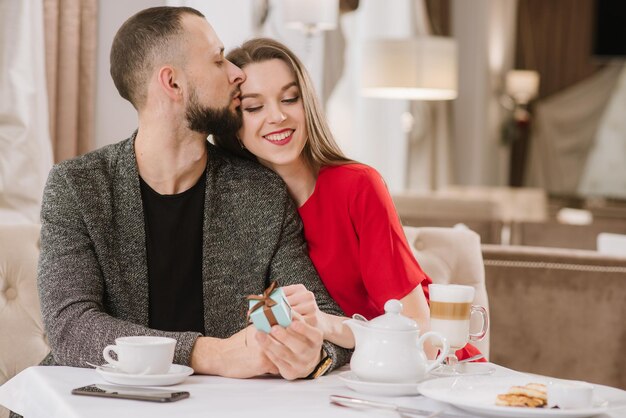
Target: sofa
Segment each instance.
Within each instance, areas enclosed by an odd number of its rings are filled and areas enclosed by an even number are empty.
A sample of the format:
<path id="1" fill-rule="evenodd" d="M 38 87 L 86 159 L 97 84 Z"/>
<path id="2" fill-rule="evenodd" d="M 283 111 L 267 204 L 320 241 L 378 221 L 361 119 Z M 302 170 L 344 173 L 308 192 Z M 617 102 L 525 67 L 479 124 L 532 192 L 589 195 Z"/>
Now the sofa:
<path id="1" fill-rule="evenodd" d="M 626 234 L 626 218 L 622 219 L 617 218 L 613 219 L 598 219 L 587 225 L 576 225 L 560 223 L 555 221 L 541 222 L 516 222 L 511 225 L 511 244 L 538 247 L 544 247 L 565 248 L 589 250 L 597 250 L 597 238 L 600 233 Z"/>
<path id="2" fill-rule="evenodd" d="M 428 192 L 410 192 L 396 193 L 392 196 L 403 225 L 421 227 L 451 227 L 461 222 L 480 235 L 482 243 L 495 244 L 508 244 L 510 226 L 511 222 L 545 222 L 548 218 L 548 196 L 544 190 L 536 188 L 520 188 L 488 186 L 449 186 L 442 189 Z"/>
<path id="3" fill-rule="evenodd" d="M 397 211 L 403 225 L 414 227 L 437 227 L 441 228 L 452 227 L 458 224 L 464 224 L 480 236 L 481 242 L 496 244 L 501 243 L 503 226 L 502 217 L 502 209 L 497 202 L 484 199 L 477 199 L 466 196 L 461 197 L 447 196 L 442 196 L 435 194 L 430 193 L 426 194 L 397 194 L 392 197 Z"/>
<path id="4" fill-rule="evenodd" d="M 38 364 L 45 358 L 49 351 L 48 343 L 44 330 L 41 317 L 39 300 L 36 285 L 36 273 L 39 251 L 39 237 L 40 227 L 36 225 L 0 225 L 0 385 L 27 367 Z M 0 406 L 0 418 L 8 417 L 8 411 Z"/>
<path id="5" fill-rule="evenodd" d="M 516 370 L 569 379 L 582 380 L 626 389 L 626 257 L 601 255 L 595 251 L 521 246 L 482 245 L 482 252 L 485 268 L 485 278 L 491 313 L 491 361 Z"/>

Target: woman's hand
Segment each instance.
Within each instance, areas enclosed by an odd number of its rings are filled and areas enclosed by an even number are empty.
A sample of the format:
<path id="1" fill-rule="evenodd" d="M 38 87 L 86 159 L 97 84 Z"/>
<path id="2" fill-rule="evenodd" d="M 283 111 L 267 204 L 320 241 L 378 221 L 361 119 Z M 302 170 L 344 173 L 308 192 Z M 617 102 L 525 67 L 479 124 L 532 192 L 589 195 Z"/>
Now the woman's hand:
<path id="1" fill-rule="evenodd" d="M 315 295 L 302 284 L 295 284 L 297 285 L 284 286 L 283 290 L 288 301 L 296 315 L 301 317 L 308 325 L 315 327 L 322 331 L 324 339 L 342 347 L 350 349 L 354 347 L 354 337 L 350 329 L 343 323 L 347 318 L 328 314 L 321 311 L 316 302 Z"/>
<path id="2" fill-rule="evenodd" d="M 289 303 L 293 311 L 299 314 L 306 323 L 314 327 L 316 327 L 324 331 L 322 313 L 319 309 L 314 295 L 311 291 L 307 290 L 305 286 L 301 284 L 297 284 L 295 285 L 283 286 L 282 288 Z"/>

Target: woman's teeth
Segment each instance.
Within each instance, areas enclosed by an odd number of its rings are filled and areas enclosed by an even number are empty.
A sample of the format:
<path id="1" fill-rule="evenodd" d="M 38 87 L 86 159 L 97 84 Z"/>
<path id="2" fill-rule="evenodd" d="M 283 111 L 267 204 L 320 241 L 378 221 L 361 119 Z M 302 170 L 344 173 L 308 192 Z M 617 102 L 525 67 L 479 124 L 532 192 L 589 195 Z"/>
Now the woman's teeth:
<path id="1" fill-rule="evenodd" d="M 267 135 L 264 138 L 271 141 L 279 141 L 283 140 L 288 137 L 293 133 L 293 130 L 289 130 L 280 133 Z"/>

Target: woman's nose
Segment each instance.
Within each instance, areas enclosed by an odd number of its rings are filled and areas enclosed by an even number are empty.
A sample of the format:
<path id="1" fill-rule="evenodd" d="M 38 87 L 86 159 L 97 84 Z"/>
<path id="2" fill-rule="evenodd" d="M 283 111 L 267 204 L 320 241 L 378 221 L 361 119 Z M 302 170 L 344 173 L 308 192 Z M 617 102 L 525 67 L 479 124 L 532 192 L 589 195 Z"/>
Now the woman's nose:
<path id="1" fill-rule="evenodd" d="M 285 114 L 278 108 L 273 108 L 275 109 L 272 109 L 268 118 L 270 123 L 277 123 L 275 124 L 281 123 L 287 119 Z"/>

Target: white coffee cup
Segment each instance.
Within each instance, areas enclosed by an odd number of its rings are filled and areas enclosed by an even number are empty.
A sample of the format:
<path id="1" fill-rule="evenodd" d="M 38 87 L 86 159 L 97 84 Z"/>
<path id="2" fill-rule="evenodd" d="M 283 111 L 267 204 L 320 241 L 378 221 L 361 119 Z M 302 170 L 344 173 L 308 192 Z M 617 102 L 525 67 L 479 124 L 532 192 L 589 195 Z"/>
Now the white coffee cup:
<path id="1" fill-rule="evenodd" d="M 108 345 L 103 351 L 103 355 L 106 361 L 120 371 L 130 374 L 164 374 L 168 372 L 172 364 L 176 343 L 175 339 L 166 337 L 148 336 L 130 336 L 117 338 L 114 345 Z M 111 351 L 117 355 L 117 360 L 113 359 L 110 354 Z"/>
<path id="2" fill-rule="evenodd" d="M 548 408 L 557 407 L 561 409 L 581 409 L 593 407 L 593 394 L 594 386 L 586 382 L 576 381 L 556 381 L 547 385 L 547 398 Z"/>

